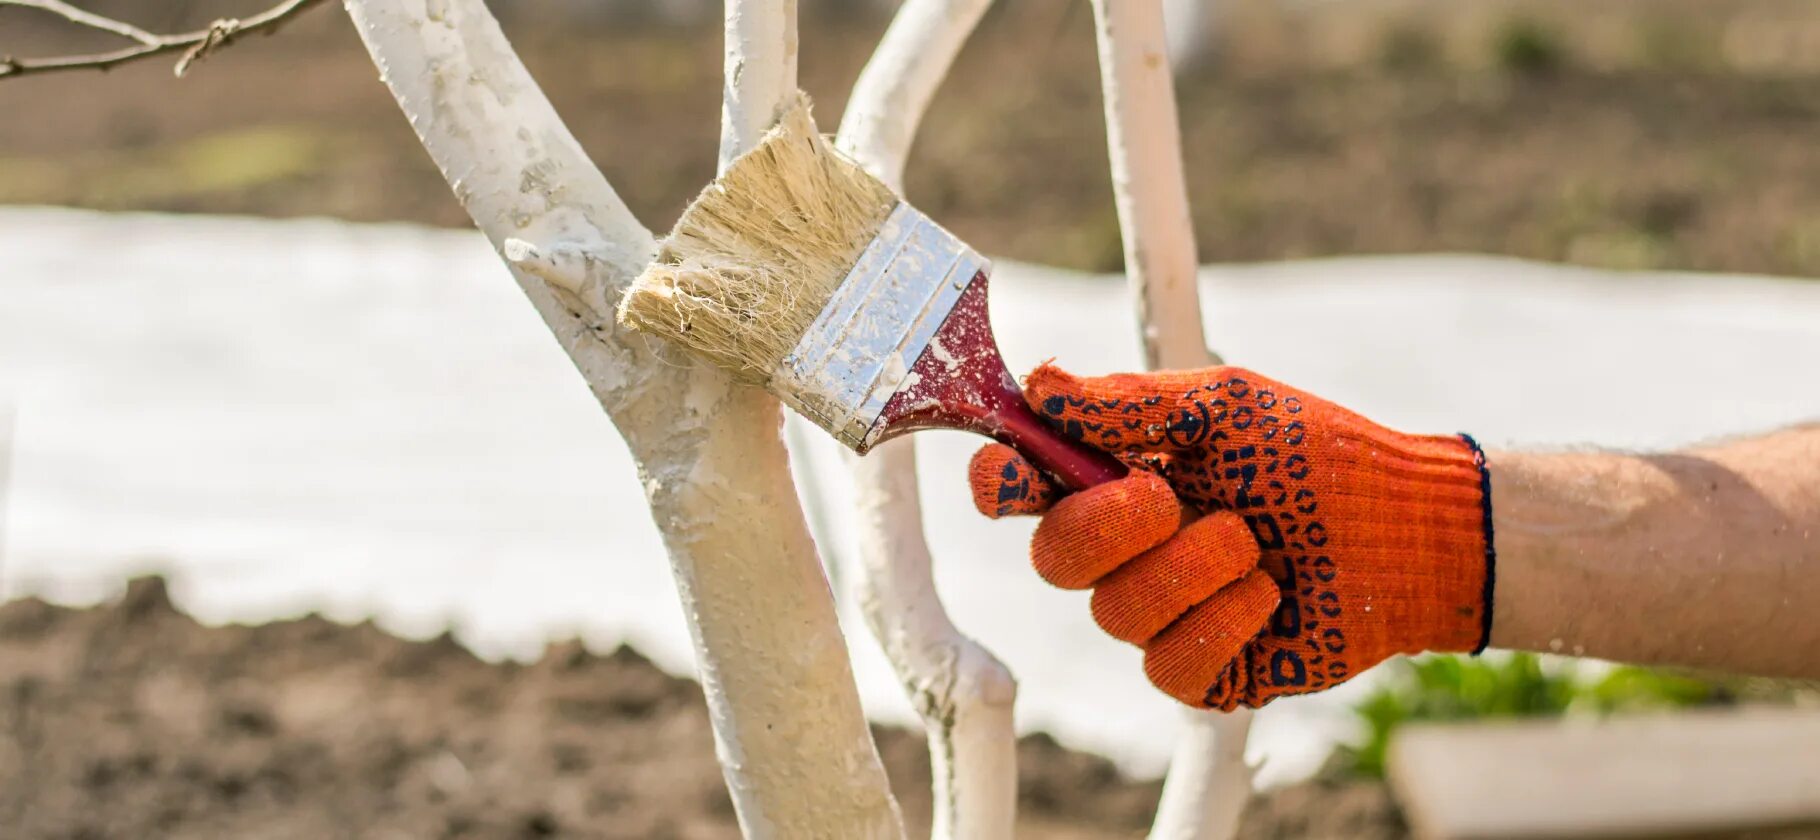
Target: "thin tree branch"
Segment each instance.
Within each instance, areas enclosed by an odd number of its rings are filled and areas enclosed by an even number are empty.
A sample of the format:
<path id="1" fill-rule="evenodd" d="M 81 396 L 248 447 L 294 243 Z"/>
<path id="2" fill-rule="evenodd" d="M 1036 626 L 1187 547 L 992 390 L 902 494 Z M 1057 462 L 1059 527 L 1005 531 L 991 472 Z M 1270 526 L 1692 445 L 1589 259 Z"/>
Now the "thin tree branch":
<path id="1" fill-rule="evenodd" d="M 796 0 L 726 0 L 724 12 L 724 78 L 719 165 L 724 168 L 741 153 L 757 145 L 763 134 L 775 124 L 779 115 L 797 91 L 798 36 Z"/>
<path id="2" fill-rule="evenodd" d="M 76 24 L 105 31 L 135 41 L 135 45 L 108 52 L 39 58 L 0 57 L 0 79 L 39 73 L 81 69 L 106 70 L 117 65 L 153 56 L 180 51 L 184 52 L 174 67 L 174 75 L 182 77 L 192 65 L 244 35 L 256 32 L 270 33 L 293 17 L 323 0 L 288 0 L 257 15 L 243 19 L 225 18 L 214 21 L 208 28 L 180 34 L 158 35 L 127 23 L 91 13 L 57 0 L 0 0 L 0 4 L 37 9 L 58 15 Z"/>
<path id="3" fill-rule="evenodd" d="M 797 94 L 798 45 L 798 0 L 726 0 L 724 7 L 724 69 L 719 168 L 723 173 L 737 156 L 756 146 Z M 852 774 L 858 789 L 872 788 L 863 801 L 872 807 L 862 816 L 870 822 L 863 834 L 855 830 L 860 822 L 851 815 L 839 822 L 834 814 L 816 815 L 822 822 L 814 831 L 781 826 L 760 807 L 765 780 L 738 765 L 723 728 L 716 726 L 717 753 L 723 757 L 724 773 L 745 838 L 790 838 L 799 836 L 872 838 L 901 840 L 905 837 L 898 805 L 886 786 L 875 744 L 868 738 L 860 737 L 855 750 L 864 754 L 864 764 L 854 759 L 840 769 Z M 755 406 L 754 414 L 769 423 L 768 441 L 749 434 L 748 448 L 762 443 L 783 454 L 776 430 L 782 419 L 780 405 L 769 395 L 750 395 L 746 401 Z M 835 645 L 845 667 L 847 651 L 836 627 L 828 641 Z M 791 775 L 788 783 L 806 787 L 818 784 L 799 774 Z M 748 452 L 740 461 L 725 460 L 747 470 L 753 454 Z M 826 598 L 831 593 L 824 578 L 817 593 Z M 772 702 L 790 703 L 789 695 L 778 695 Z M 808 564 L 815 565 L 812 542 Z M 877 773 L 869 778 L 863 770 Z"/>
<path id="4" fill-rule="evenodd" d="M 1094 0 L 1115 202 L 1122 235 L 1126 268 L 1136 300 L 1146 364 L 1152 369 L 1195 367 L 1215 363 L 1205 341 L 1196 280 L 1198 264 L 1180 146 L 1180 132 L 1167 53 L 1160 0 Z"/>
<path id="5" fill-rule="evenodd" d="M 156 45 L 159 41 L 159 37 L 130 24 L 92 13 L 57 0 L 0 0 L 0 5 L 12 5 L 39 9 L 65 18 L 73 23 L 105 31 L 134 40 L 146 45 Z"/>
<path id="6" fill-rule="evenodd" d="M 1198 264 L 1180 146 L 1180 134 L 1160 0 L 1093 0 L 1115 200 L 1148 368 L 1202 367 L 1219 361 L 1205 343 L 1197 278 Z M 1236 834 L 1240 816 L 1251 792 L 1251 769 L 1242 758 L 1252 715 L 1248 709 L 1226 714 L 1188 709 L 1185 733 L 1179 738 L 1153 825 L 1151 840 L 1228 840 Z"/>
<path id="7" fill-rule="evenodd" d="M 919 500 L 914 436 L 886 442 L 864 457 L 850 458 L 859 516 L 855 590 L 869 626 L 885 651 L 924 724 L 931 758 L 932 793 L 931 840 L 996 840 L 1013 836 L 1017 789 L 1016 749 L 1013 711 L 1017 686 L 1008 669 L 986 649 L 955 627 L 936 590 Z M 855 84 L 835 142 L 874 174 L 901 193 L 904 166 L 921 117 L 964 43 L 991 0 L 910 0 L 903 4 Z"/>

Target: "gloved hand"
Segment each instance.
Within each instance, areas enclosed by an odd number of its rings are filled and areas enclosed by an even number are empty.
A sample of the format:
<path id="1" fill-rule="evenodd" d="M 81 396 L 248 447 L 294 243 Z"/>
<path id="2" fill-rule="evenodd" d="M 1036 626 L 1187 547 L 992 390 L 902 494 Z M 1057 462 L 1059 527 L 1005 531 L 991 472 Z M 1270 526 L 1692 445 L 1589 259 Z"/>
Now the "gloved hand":
<path id="1" fill-rule="evenodd" d="M 1481 650 L 1489 635 L 1493 568 L 1489 477 L 1478 445 L 1466 436 L 1415 436 L 1392 431 L 1325 400 L 1237 367 L 1079 378 L 1045 364 L 1029 375 L 1024 389 L 1031 407 L 1072 437 L 1119 455 L 1135 468 L 1129 477 L 1061 498 L 1054 485 L 1007 446 L 990 444 L 972 458 L 970 477 L 975 503 L 989 517 L 1045 513 L 1032 538 L 1032 561 L 1043 579 L 1065 589 L 1093 588 L 1092 616 L 1112 636 L 1144 648 L 1146 674 L 1162 691 L 1191 706 L 1226 709 L 1331 687 L 1396 653 Z"/>

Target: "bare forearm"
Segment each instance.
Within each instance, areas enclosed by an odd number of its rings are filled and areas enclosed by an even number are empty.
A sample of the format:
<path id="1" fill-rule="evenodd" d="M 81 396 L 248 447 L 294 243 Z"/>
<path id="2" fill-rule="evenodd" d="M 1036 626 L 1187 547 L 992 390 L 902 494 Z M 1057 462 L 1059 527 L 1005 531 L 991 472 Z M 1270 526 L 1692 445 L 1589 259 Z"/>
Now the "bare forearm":
<path id="1" fill-rule="evenodd" d="M 1492 644 L 1499 647 L 1568 653 L 1646 664 L 1672 664 L 1751 674 L 1820 677 L 1820 424 L 1754 438 L 1659 455 L 1500 452 L 1489 455 L 1497 559 Z"/>

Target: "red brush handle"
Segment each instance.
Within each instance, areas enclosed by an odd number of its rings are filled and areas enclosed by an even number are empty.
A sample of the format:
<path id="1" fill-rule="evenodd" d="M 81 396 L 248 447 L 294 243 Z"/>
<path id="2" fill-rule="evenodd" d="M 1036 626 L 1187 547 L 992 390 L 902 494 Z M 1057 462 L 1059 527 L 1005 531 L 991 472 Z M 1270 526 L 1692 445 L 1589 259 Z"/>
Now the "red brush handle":
<path id="1" fill-rule="evenodd" d="M 1013 391 L 1010 403 L 989 415 L 991 437 L 1014 448 L 1029 461 L 1073 491 L 1125 477 L 1129 470 L 1124 464 L 1105 452 L 1068 439 L 1039 417 L 1024 401 L 1021 392 Z"/>
<path id="2" fill-rule="evenodd" d="M 1031 410 L 998 351 L 987 312 L 987 275 L 977 274 L 912 368 L 908 385 L 894 395 L 880 416 L 875 442 L 920 429 L 943 428 L 971 431 L 986 435 L 1017 449 L 1024 457 L 1072 491 L 1125 477 L 1129 468 L 1106 452 L 1068 439 Z"/>

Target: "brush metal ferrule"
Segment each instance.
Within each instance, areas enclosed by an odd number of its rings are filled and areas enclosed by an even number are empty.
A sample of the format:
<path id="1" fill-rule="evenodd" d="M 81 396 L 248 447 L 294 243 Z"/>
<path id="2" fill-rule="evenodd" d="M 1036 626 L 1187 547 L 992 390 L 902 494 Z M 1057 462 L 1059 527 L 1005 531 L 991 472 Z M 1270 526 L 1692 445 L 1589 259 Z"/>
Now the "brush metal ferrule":
<path id="1" fill-rule="evenodd" d="M 868 449 L 867 435 L 893 395 L 903 387 L 911 369 L 975 275 L 989 267 L 989 261 L 909 204 L 900 200 L 806 333 L 773 373 L 771 388 L 781 400 L 858 452 Z"/>

